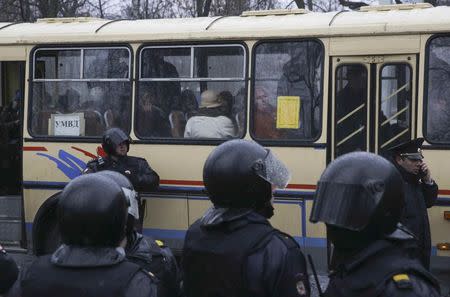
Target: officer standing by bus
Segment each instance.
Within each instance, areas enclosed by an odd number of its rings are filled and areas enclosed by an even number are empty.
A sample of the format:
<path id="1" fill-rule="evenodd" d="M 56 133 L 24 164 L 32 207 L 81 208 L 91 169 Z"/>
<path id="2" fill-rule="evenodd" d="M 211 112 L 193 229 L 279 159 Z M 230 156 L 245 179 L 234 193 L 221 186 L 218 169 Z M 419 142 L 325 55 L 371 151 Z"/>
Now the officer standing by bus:
<path id="1" fill-rule="evenodd" d="M 209 197 L 213 205 L 204 215 L 191 226 L 187 232 L 184 245 L 182 265 L 184 274 L 184 290 L 187 297 L 227 296 L 251 296 L 255 297 L 266 296 L 309 296 L 310 289 L 305 259 L 299 246 L 293 238 L 272 227 L 267 219 L 273 216 L 273 189 L 286 187 L 290 178 L 289 172 L 283 163 L 274 156 L 272 152 L 253 142 L 242 140 L 232 140 L 219 145 L 209 156 L 204 166 L 203 179 Z"/>
<path id="2" fill-rule="evenodd" d="M 130 138 L 120 128 L 112 128 L 105 131 L 102 140 L 102 145 L 103 149 L 107 155 L 105 158 L 100 157 L 89 162 L 83 173 L 86 174 L 106 170 L 116 171 L 122 174 L 128 178 L 132 184 L 135 190 L 139 192 L 146 191 L 146 192 L 155 190 L 159 185 L 159 175 L 152 169 L 144 158 L 129 156 L 127 155 L 130 147 Z M 142 201 L 139 208 L 140 216 L 140 223 L 142 226 L 142 221 L 145 205 Z"/>
<path id="3" fill-rule="evenodd" d="M 328 237 L 334 246 L 331 263 L 332 269 L 329 285 L 324 296 L 328 297 L 344 297 L 425 296 L 434 297 L 440 296 L 439 285 L 435 279 L 423 266 L 417 258 L 417 243 L 412 233 L 399 223 L 404 203 L 404 195 L 401 175 L 389 161 L 374 154 L 363 152 L 354 152 L 339 157 L 328 166 L 319 180 L 310 218 L 312 223 L 321 222 L 326 224 Z"/>
<path id="4" fill-rule="evenodd" d="M 403 224 L 417 237 L 420 249 L 419 256 L 421 261 L 426 269 L 429 269 L 431 252 L 431 237 L 427 209 L 433 206 L 437 199 L 438 191 L 438 186 L 432 178 L 430 169 L 423 159 L 421 148 L 424 138 L 420 138 L 402 143 L 390 149 L 392 161 L 402 175 L 405 194 L 405 206 L 400 221 Z"/>

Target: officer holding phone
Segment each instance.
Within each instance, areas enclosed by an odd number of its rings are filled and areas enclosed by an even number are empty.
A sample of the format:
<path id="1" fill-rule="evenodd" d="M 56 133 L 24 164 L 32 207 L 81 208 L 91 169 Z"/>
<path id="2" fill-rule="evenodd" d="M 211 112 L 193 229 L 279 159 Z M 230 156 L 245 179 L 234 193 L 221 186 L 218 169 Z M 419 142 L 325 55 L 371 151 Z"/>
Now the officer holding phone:
<path id="1" fill-rule="evenodd" d="M 390 148 L 391 160 L 400 172 L 404 180 L 405 200 L 405 206 L 400 221 L 404 225 L 417 237 L 420 250 L 420 259 L 426 269 L 429 269 L 430 264 L 431 244 L 431 237 L 427 209 L 433 206 L 437 198 L 438 190 L 438 186 L 432 178 L 430 170 L 423 157 L 422 150 L 423 138 L 418 138 L 400 144 Z"/>

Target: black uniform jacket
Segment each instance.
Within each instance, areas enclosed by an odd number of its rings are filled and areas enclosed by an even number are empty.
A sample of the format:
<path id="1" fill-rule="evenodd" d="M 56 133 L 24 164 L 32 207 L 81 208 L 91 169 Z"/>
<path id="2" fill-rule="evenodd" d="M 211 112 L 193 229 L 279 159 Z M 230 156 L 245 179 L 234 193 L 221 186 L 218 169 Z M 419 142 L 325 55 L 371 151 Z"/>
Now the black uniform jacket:
<path id="1" fill-rule="evenodd" d="M 410 230 L 417 238 L 420 251 L 419 252 L 419 256 L 424 266 L 429 270 L 431 250 L 431 239 L 430 228 L 427 209 L 433 206 L 437 198 L 438 192 L 438 185 L 434 182 L 430 185 L 424 183 L 420 181 L 418 176 L 408 173 L 401 167 L 397 165 L 398 170 L 400 171 L 404 179 L 405 201 L 405 207 L 400 222 Z"/>
<path id="2" fill-rule="evenodd" d="M 0 248 L 0 294 L 2 294 L 8 291 L 11 286 L 13 285 L 16 280 L 18 276 L 18 269 L 15 262 L 6 252 L 1 246 Z"/>
<path id="3" fill-rule="evenodd" d="M 105 248 L 86 248 L 61 245 L 57 251 L 51 255 L 39 257 L 26 270 L 22 271 L 19 278 L 6 296 L 19 296 L 23 297 L 34 296 L 96 296 L 157 297 L 157 282 L 156 278 L 135 264 L 126 261 L 123 249 Z"/>
<path id="4" fill-rule="evenodd" d="M 159 245 L 152 237 L 142 235 L 135 231 L 128 239 L 126 250 L 126 256 L 130 262 L 132 262 L 138 265 L 145 270 L 153 273 L 159 280 L 159 296 L 179 296 L 181 279 L 175 257 L 169 247 L 165 246 L 161 241 Z"/>
<path id="5" fill-rule="evenodd" d="M 249 209 L 228 209 L 211 207 L 203 217 L 195 222 L 188 230 L 185 241 L 182 261 L 184 280 L 184 289 L 187 297 L 216 296 L 246 296 L 259 297 L 278 296 L 282 297 L 301 296 L 309 296 L 310 289 L 305 259 L 299 246 L 293 238 L 273 228 L 265 217 Z"/>
<path id="6" fill-rule="evenodd" d="M 440 296 L 439 285 L 436 280 L 423 266 L 417 257 L 417 244 L 413 235 L 403 226 L 399 226 L 397 230 L 383 239 L 376 240 L 361 250 L 353 253 L 346 251 L 335 250 L 336 256 L 340 260 L 336 262 L 335 269 L 330 276 L 330 280 L 329 285 L 325 293 L 325 297 L 368 297 L 421 296 L 436 297 Z M 342 254 L 347 254 L 347 256 L 342 256 Z"/>
<path id="7" fill-rule="evenodd" d="M 143 158 L 128 156 L 122 156 L 116 161 L 110 157 L 100 158 L 89 161 L 85 170 L 84 173 L 91 173 L 106 170 L 116 171 L 126 176 L 133 185 L 134 189 L 139 192 L 146 192 L 155 190 L 159 184 L 159 176 L 149 165 L 147 161 Z"/>

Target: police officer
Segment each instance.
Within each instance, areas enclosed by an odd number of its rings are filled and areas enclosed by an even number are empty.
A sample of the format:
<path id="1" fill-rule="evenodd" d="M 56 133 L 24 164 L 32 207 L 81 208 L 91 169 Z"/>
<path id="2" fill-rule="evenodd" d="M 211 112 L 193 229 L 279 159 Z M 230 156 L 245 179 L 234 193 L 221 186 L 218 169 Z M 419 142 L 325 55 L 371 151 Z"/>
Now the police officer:
<path id="1" fill-rule="evenodd" d="M 432 275 L 424 268 L 416 257 L 417 245 L 415 238 L 405 227 L 398 223 L 404 203 L 403 188 L 398 186 L 402 181 L 401 175 L 389 161 L 374 154 L 363 152 L 354 152 L 338 158 L 327 167 L 319 180 L 310 218 L 311 222 L 322 222 L 326 224 L 328 237 L 334 246 L 331 262 L 332 273 L 325 296 L 342 297 L 363 296 L 367 297 L 400 296 L 439 296 L 439 285 Z"/>
<path id="2" fill-rule="evenodd" d="M 116 171 L 126 176 L 131 182 L 135 190 L 139 192 L 146 192 L 155 190 L 159 184 L 159 176 L 149 165 L 147 161 L 143 158 L 129 156 L 127 155 L 130 145 L 130 139 L 120 128 L 110 128 L 103 134 L 102 145 L 103 149 L 107 155 L 105 158 L 100 157 L 89 162 L 88 163 L 84 173 L 91 173 L 106 170 Z M 140 218 L 139 228 L 142 229 L 142 220 L 144 213 L 145 205 L 144 200 L 139 206 Z"/>
<path id="3" fill-rule="evenodd" d="M 156 280 L 150 273 L 143 270 L 137 265 L 126 260 L 124 251 L 127 214 L 129 201 L 124 191 L 113 181 L 96 173 L 88 176 L 81 176 L 71 181 L 62 192 L 58 207 L 58 218 L 63 244 L 51 255 L 39 257 L 22 275 L 9 296 L 33 297 L 72 296 L 157 296 Z"/>
<path id="4" fill-rule="evenodd" d="M 203 168 L 203 180 L 210 199 L 213 205 L 204 215 L 191 226 L 187 232 L 184 245 L 182 263 L 184 279 L 184 290 L 187 297 L 225 296 L 285 296 L 309 296 L 310 290 L 305 260 L 299 246 L 293 238 L 272 227 L 267 219 L 273 215 L 272 192 L 274 188 L 284 188 L 289 180 L 289 172 L 282 162 L 275 157 L 272 152 L 253 142 L 242 140 L 232 140 L 219 145 L 209 156 Z"/>
<path id="5" fill-rule="evenodd" d="M 84 173 L 90 173 L 105 170 L 110 170 L 118 172 L 126 176 L 131 182 L 135 190 L 140 192 L 145 191 L 151 191 L 156 189 L 159 184 L 159 176 L 149 165 L 147 161 L 143 158 L 129 156 L 127 155 L 130 145 L 130 139 L 120 128 L 112 128 L 105 131 L 102 140 L 102 145 L 103 149 L 107 155 L 105 158 L 100 157 L 89 162 L 88 163 Z"/>
<path id="6" fill-rule="evenodd" d="M 180 276 L 176 260 L 172 252 L 169 247 L 165 246 L 161 240 L 156 240 L 150 236 L 144 236 L 136 231 L 135 224 L 139 218 L 137 193 L 134 190 L 129 180 L 122 175 L 116 172 L 106 170 L 99 173 L 113 180 L 122 188 L 129 198 L 130 202 L 130 206 L 128 209 L 128 216 L 126 230 L 126 235 L 127 241 L 125 249 L 126 255 L 128 260 L 140 266 L 144 269 L 151 272 L 160 280 L 159 286 L 159 296 L 179 296 L 180 292 Z"/>
<path id="7" fill-rule="evenodd" d="M 391 160 L 400 172 L 403 177 L 406 203 L 401 217 L 400 222 L 406 226 L 417 237 L 420 249 L 419 256 L 424 266 L 428 269 L 430 265 L 431 245 L 431 237 L 427 209 L 433 206 L 437 198 L 438 192 L 438 186 L 432 178 L 430 169 L 423 159 L 421 148 L 424 138 L 418 138 L 413 140 L 405 142 L 391 148 Z"/>
<path id="8" fill-rule="evenodd" d="M 18 276 L 18 270 L 17 266 L 15 262 L 6 252 L 3 248 L 4 247 L 0 246 L 0 294 L 3 294 L 7 292 L 14 283 L 16 280 Z"/>

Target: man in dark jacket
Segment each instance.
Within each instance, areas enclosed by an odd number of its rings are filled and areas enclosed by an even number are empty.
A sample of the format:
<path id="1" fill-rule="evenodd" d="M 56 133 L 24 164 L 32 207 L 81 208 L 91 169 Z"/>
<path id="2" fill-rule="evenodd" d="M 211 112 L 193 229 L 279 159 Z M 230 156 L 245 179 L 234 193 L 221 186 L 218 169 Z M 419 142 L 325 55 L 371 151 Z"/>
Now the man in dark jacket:
<path id="1" fill-rule="evenodd" d="M 51 255 L 39 257 L 28 269 L 23 272 L 8 296 L 35 297 L 67 296 L 71 297 L 96 296 L 147 296 L 157 296 L 157 289 L 153 275 L 143 270 L 136 264 L 126 261 L 124 249 L 125 241 L 125 230 L 127 219 L 127 211 L 130 203 L 124 191 L 113 181 L 107 177 L 96 174 L 81 176 L 71 181 L 62 192 L 58 207 L 58 218 L 63 244 Z"/>
<path id="2" fill-rule="evenodd" d="M 326 224 L 328 238 L 334 246 L 331 262 L 331 272 L 329 285 L 324 296 L 328 297 L 355 297 L 424 296 L 435 297 L 439 296 L 439 285 L 433 276 L 425 269 L 417 258 L 417 244 L 413 235 L 398 222 L 400 218 L 404 202 L 403 188 L 398 186 L 402 181 L 401 175 L 389 161 L 374 154 L 363 152 L 353 152 L 338 158 L 329 165 L 323 173 L 318 183 L 310 219 L 312 223 L 321 222 Z"/>
<path id="3" fill-rule="evenodd" d="M 100 157 L 89 162 L 83 173 L 86 174 L 106 170 L 116 171 L 122 174 L 128 178 L 137 192 L 147 192 L 155 190 L 159 185 L 159 175 L 152 169 L 144 158 L 129 156 L 127 155 L 130 147 L 130 139 L 120 128 L 112 128 L 104 132 L 102 142 L 102 146 L 107 156 L 104 158 Z M 139 229 L 142 229 L 144 211 L 145 207 L 145 201 L 142 201 L 139 206 L 140 219 L 140 223 Z"/>
<path id="4" fill-rule="evenodd" d="M 268 150 L 253 142 L 241 140 L 231 140 L 217 147 L 209 156 L 204 166 L 203 179 L 210 199 L 214 205 L 198 220 L 189 228 L 185 239 L 182 264 L 184 279 L 184 290 L 187 297 L 225 296 L 250 296 L 254 297 L 277 296 L 289 297 L 294 296 L 309 296 L 310 290 L 305 260 L 299 246 L 293 238 L 272 227 L 267 219 L 273 215 L 272 192 L 275 187 L 282 188 L 287 185 L 290 175 L 286 167 Z"/>
<path id="5" fill-rule="evenodd" d="M 420 252 L 419 256 L 425 268 L 429 269 L 430 264 L 431 246 L 431 237 L 427 209 L 433 206 L 437 198 L 438 191 L 438 187 L 431 176 L 431 172 L 428 166 L 424 161 L 421 149 L 424 138 L 420 138 L 408 141 L 391 148 L 393 162 L 402 175 L 404 182 L 404 188 L 406 200 L 405 206 L 400 221 L 403 224 L 416 236 L 419 244 Z"/>
<path id="6" fill-rule="evenodd" d="M 163 242 L 155 239 L 149 236 L 144 236 L 136 231 L 135 225 L 139 218 L 138 207 L 138 199 L 137 194 L 134 190 L 129 180 L 119 173 L 111 171 L 102 171 L 99 174 L 110 178 L 116 182 L 127 194 L 131 203 L 128 209 L 128 218 L 126 226 L 126 238 L 127 240 L 125 250 L 127 259 L 131 262 L 135 263 L 145 270 L 154 274 L 160 281 L 158 286 L 159 296 L 179 296 L 181 279 L 175 257 L 169 247 L 165 246 Z"/>
<path id="7" fill-rule="evenodd" d="M 15 262 L 6 252 L 3 248 L 4 247 L 0 246 L 0 294 L 3 294 L 7 292 L 14 283 L 16 280 L 18 276 L 18 270 L 17 266 Z"/>

